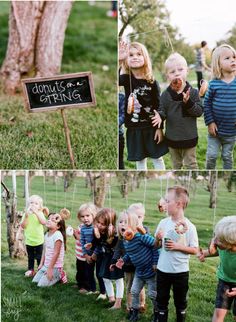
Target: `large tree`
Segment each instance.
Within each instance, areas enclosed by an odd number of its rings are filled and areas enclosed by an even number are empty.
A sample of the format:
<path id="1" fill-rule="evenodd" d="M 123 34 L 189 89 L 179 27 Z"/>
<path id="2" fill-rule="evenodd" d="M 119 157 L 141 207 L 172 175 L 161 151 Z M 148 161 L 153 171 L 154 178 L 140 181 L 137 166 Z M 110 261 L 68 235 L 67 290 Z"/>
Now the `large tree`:
<path id="1" fill-rule="evenodd" d="M 72 7 L 72 0 L 66 1 L 11 1 L 9 20 L 9 32 L 8 45 L 5 59 L 1 68 L 1 74 L 3 82 L 3 89 L 9 94 L 13 94 L 21 89 L 21 78 L 24 76 L 49 76 L 54 75 L 60 72 L 61 61 L 62 57 L 65 32 L 69 15 Z"/>

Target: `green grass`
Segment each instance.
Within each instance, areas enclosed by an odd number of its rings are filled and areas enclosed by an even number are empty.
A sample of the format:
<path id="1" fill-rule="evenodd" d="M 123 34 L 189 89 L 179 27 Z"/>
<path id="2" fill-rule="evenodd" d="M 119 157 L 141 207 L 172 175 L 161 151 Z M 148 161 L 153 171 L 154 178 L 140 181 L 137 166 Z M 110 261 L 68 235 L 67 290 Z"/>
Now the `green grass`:
<path id="1" fill-rule="evenodd" d="M 97 2 L 95 6 L 89 6 L 87 1 L 76 1 L 73 5 L 66 32 L 61 70 L 61 74 L 77 72 L 91 71 L 94 79 L 95 91 L 97 106 L 81 109 L 75 109 L 66 111 L 67 122 L 70 130 L 71 142 L 77 169 L 117 169 L 117 92 L 116 81 L 117 59 L 117 21 L 106 16 L 106 11 L 110 9 L 110 2 Z M 70 169 L 71 165 L 64 135 L 63 123 L 60 112 L 40 113 L 29 114 L 24 110 L 23 97 L 19 95 L 13 97 L 4 94 L 0 87 L 0 107 L 1 111 L 0 122 L 0 139 L 1 143 L 0 152 L 0 169 L 7 169 Z M 8 34 L 8 15 L 9 3 L 0 2 L 0 37 L 1 41 L 0 54 L 0 67 L 4 59 L 7 46 Z M 109 71 L 103 71 L 103 65 L 109 66 Z M 32 131 L 32 137 L 27 135 Z"/>
<path id="2" fill-rule="evenodd" d="M 7 322 L 13 321 L 13 313 L 18 313 L 11 305 L 19 308 L 19 322 L 43 321 L 50 322 L 56 321 L 67 322 L 77 321 L 100 322 L 121 322 L 126 321 L 125 314 L 125 298 L 123 302 L 123 309 L 115 312 L 108 311 L 106 303 L 97 303 L 94 296 L 79 295 L 76 289 L 70 287 L 75 281 L 75 269 L 74 238 L 68 237 L 64 266 L 69 278 L 69 283 L 65 285 L 56 285 L 50 288 L 40 289 L 33 285 L 30 280 L 22 276 L 27 267 L 26 258 L 19 260 L 9 258 L 6 237 L 6 225 L 4 204 L 2 207 L 1 226 L 2 239 L 2 321 Z M 235 192 L 229 193 L 226 188 L 226 182 L 222 179 L 218 179 L 217 206 L 214 219 L 214 211 L 208 207 L 209 201 L 209 194 L 206 190 L 206 181 L 196 183 L 185 178 L 186 184 L 189 188 L 191 201 L 186 211 L 186 215 L 197 227 L 200 245 L 205 248 L 212 236 L 214 223 L 224 216 L 235 214 L 236 204 Z M 191 255 L 190 264 L 190 283 L 187 322 L 210 322 L 214 308 L 215 290 L 217 280 L 215 274 L 219 259 L 215 258 L 209 259 L 204 263 L 200 263 L 195 257 Z M 164 216 L 156 210 L 156 201 L 165 193 L 166 187 L 175 184 L 175 180 L 156 178 L 149 172 L 150 179 L 141 182 L 140 188 L 129 192 L 127 200 L 122 199 L 116 177 L 112 178 L 110 184 L 111 198 L 107 192 L 105 205 L 114 208 L 119 212 L 133 202 L 145 202 L 146 214 L 145 222 L 153 234 L 158 223 Z M 76 214 L 78 207 L 83 203 L 92 200 L 90 190 L 85 187 L 85 178 L 75 178 L 66 194 L 63 190 L 63 179 L 59 178 L 57 184 L 53 184 L 52 178 L 34 177 L 31 182 L 30 189 L 30 194 L 38 194 L 43 197 L 45 205 L 52 211 L 56 211 L 65 206 L 71 211 L 71 218 L 66 222 L 74 227 L 78 225 Z M 19 210 L 24 208 L 25 201 L 23 197 L 23 189 L 24 181 L 22 176 L 17 176 L 17 201 Z M 152 313 L 152 303 L 147 299 L 148 311 L 142 316 L 141 321 L 148 322 Z M 175 312 L 172 299 L 169 306 L 170 312 L 170 322 L 174 321 Z M 11 177 L 5 177 L 4 181 L 11 191 Z M 231 313 L 227 315 L 225 322 L 232 321 Z M 12 308 L 12 313 L 8 310 Z"/>
<path id="3" fill-rule="evenodd" d="M 204 170 L 206 166 L 206 160 L 207 140 L 208 130 L 206 126 L 205 125 L 203 116 L 202 116 L 198 118 L 197 119 L 198 136 L 199 138 L 197 148 L 197 161 L 199 169 Z M 197 88 L 197 84 L 195 71 L 191 70 L 190 70 L 188 78 L 189 81 L 193 87 Z M 126 147 L 124 152 L 125 168 L 128 169 L 135 169 L 136 167 L 135 162 L 133 162 L 127 161 L 127 152 Z M 163 83 L 163 81 L 159 72 L 156 72 L 155 75 L 156 78 L 160 84 L 161 88 L 161 92 L 162 91 L 167 87 L 167 83 Z M 166 168 L 167 169 L 172 169 L 172 164 L 169 152 L 168 154 L 167 154 L 163 157 L 165 162 Z M 223 164 L 219 154 L 216 168 L 219 169 L 223 169 Z M 154 169 L 152 162 L 149 159 L 147 164 L 148 168 L 149 169 Z M 236 163 L 236 154 L 234 151 L 234 166 Z"/>

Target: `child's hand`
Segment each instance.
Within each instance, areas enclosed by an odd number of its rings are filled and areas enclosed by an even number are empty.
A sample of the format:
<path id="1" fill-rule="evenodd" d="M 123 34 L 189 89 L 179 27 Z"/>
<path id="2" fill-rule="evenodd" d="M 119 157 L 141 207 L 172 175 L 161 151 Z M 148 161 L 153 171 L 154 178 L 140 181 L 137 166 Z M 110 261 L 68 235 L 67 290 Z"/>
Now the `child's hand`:
<path id="1" fill-rule="evenodd" d="M 48 280 L 52 280 L 53 276 L 53 269 L 52 268 L 48 268 L 47 271 L 46 275 L 47 275 Z"/>
<path id="2" fill-rule="evenodd" d="M 122 269 L 122 268 L 124 264 L 123 258 L 122 260 L 121 258 L 119 259 L 118 260 L 115 265 L 116 265 L 117 268 Z"/>
<path id="3" fill-rule="evenodd" d="M 152 264 L 154 265 L 152 265 L 152 269 L 155 273 L 157 270 L 157 265 Z"/>
<path id="4" fill-rule="evenodd" d="M 217 136 L 217 131 L 218 131 L 216 123 L 213 122 L 208 125 L 208 130 L 209 134 L 215 137 Z"/>
<path id="5" fill-rule="evenodd" d="M 235 287 L 231 289 L 231 292 L 230 290 L 226 290 L 225 294 L 229 297 L 231 297 L 236 296 L 236 287 Z"/>
<path id="6" fill-rule="evenodd" d="M 86 250 L 90 250 L 92 247 L 92 243 L 86 243 L 84 246 Z"/>
<path id="7" fill-rule="evenodd" d="M 159 129 L 162 122 L 162 120 L 159 114 L 155 109 L 154 111 L 155 114 L 152 118 L 151 116 L 152 124 L 153 127 L 158 126 Z"/>
<path id="8" fill-rule="evenodd" d="M 160 129 L 156 129 L 154 138 L 154 142 L 155 140 L 157 144 L 158 144 L 163 141 L 164 136 L 163 135 L 163 131 Z"/>
<path id="9" fill-rule="evenodd" d="M 79 230 L 75 229 L 73 229 L 73 234 L 75 238 L 75 239 L 79 240 L 80 238 L 80 234 Z"/>
<path id="10" fill-rule="evenodd" d="M 119 56 L 119 61 L 124 61 L 128 56 L 128 44 L 123 41 L 120 41 L 119 46 L 119 51 L 118 58 Z"/>
<path id="11" fill-rule="evenodd" d="M 116 264 L 111 264 L 109 267 L 110 272 L 111 271 L 115 271 L 114 270 L 116 266 Z"/>
<path id="12" fill-rule="evenodd" d="M 97 260 L 97 256 L 94 252 L 91 257 L 92 260 L 95 261 Z"/>
<path id="13" fill-rule="evenodd" d="M 40 264 L 38 267 L 38 272 L 43 266 L 43 264 Z"/>
<path id="14" fill-rule="evenodd" d="M 182 92 L 183 98 L 183 102 L 186 103 L 187 103 L 190 97 L 190 88 L 185 92 L 187 93 Z"/>
<path id="15" fill-rule="evenodd" d="M 92 262 L 92 260 L 91 255 L 90 257 L 87 253 L 85 256 L 85 258 L 88 264 L 91 264 Z"/>
<path id="16" fill-rule="evenodd" d="M 169 240 L 165 241 L 165 248 L 169 250 L 167 251 L 172 251 L 179 250 L 179 244 L 175 242 L 172 240 Z"/>
<path id="17" fill-rule="evenodd" d="M 156 239 L 158 240 L 162 240 L 164 236 L 164 232 L 160 229 L 157 233 L 156 235 Z"/>
<path id="18" fill-rule="evenodd" d="M 205 260 L 205 255 L 203 250 L 201 249 L 203 248 L 199 248 L 199 252 L 197 254 L 197 259 L 198 257 L 199 261 L 204 262 Z"/>

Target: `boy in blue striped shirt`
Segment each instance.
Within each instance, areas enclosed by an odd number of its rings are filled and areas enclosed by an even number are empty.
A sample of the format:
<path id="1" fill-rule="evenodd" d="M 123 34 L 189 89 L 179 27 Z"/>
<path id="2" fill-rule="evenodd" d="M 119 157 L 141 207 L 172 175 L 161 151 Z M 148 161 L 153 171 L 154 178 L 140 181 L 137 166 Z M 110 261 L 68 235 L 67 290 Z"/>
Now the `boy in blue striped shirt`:
<path id="1" fill-rule="evenodd" d="M 208 139 L 206 169 L 215 169 L 217 157 L 220 149 L 222 150 L 221 154 L 223 162 L 223 169 L 233 169 L 233 150 L 235 145 L 236 135 L 236 54 L 236 50 L 227 44 L 223 44 L 215 49 L 212 55 L 212 72 L 213 78 L 209 85 L 209 87 L 204 100 L 204 115 L 205 123 L 208 127 Z"/>

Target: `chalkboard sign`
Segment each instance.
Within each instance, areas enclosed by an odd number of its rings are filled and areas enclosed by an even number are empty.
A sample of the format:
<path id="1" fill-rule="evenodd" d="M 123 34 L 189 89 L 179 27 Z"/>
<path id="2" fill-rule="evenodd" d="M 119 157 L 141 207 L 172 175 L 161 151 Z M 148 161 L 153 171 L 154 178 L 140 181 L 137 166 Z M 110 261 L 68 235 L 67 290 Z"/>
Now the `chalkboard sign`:
<path id="1" fill-rule="evenodd" d="M 41 112 L 54 110 L 68 108 L 79 108 L 91 106 L 95 106 L 96 102 L 91 72 L 85 72 L 81 73 L 77 73 L 61 75 L 49 77 L 22 79 L 26 108 L 28 112 Z"/>

